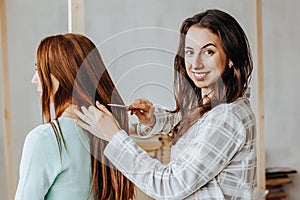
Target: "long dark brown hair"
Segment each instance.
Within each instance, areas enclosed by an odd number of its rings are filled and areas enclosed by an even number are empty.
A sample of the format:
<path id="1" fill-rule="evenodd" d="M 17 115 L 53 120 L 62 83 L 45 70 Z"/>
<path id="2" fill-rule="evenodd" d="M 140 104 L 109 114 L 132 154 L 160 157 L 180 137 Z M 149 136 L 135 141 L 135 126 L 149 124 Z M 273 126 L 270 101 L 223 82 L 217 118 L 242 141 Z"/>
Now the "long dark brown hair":
<path id="1" fill-rule="evenodd" d="M 46 123 L 52 123 L 52 120 L 58 121 L 58 119 L 69 105 L 87 106 L 94 105 L 96 100 L 105 105 L 112 103 L 124 104 L 110 77 L 102 60 L 99 52 L 94 44 L 85 36 L 78 34 L 66 34 L 62 35 L 57 35 L 48 37 L 42 40 L 37 51 L 37 67 L 42 87 L 42 95 L 41 99 L 43 119 Z M 92 193 L 95 199 L 127 199 L 132 199 L 134 196 L 134 185 L 114 167 L 104 155 L 104 149 L 108 143 L 92 135 L 90 137 L 91 164 L 92 170 Z M 122 129 L 128 130 L 128 116 L 126 111 L 119 109 L 113 110 L 109 107 L 107 107 L 113 114 L 119 123 Z M 60 152 L 64 141 L 63 135 L 58 122 L 58 128 L 55 132 L 59 146 Z M 53 96 L 53 85 L 50 75 L 53 75 L 59 82 L 59 87 Z M 50 102 L 53 102 L 55 113 L 55 117 L 51 120 Z"/>
<path id="2" fill-rule="evenodd" d="M 211 110 L 213 107 L 223 103 L 229 103 L 244 95 L 250 81 L 253 67 L 249 43 L 245 33 L 237 21 L 231 15 L 219 10 L 207 10 L 192 17 L 185 19 L 181 26 L 178 51 L 175 57 L 174 66 L 174 92 L 176 103 L 176 110 L 172 112 L 181 112 L 182 119 L 173 130 L 174 136 L 172 143 L 175 144 L 180 137 L 207 112 Z M 214 92 L 212 98 L 208 99 L 208 101 L 203 101 L 201 88 L 199 88 L 195 85 L 186 72 L 185 63 L 185 54 L 184 54 L 186 35 L 191 26 L 195 26 L 208 29 L 214 34 L 218 36 L 221 42 L 222 47 L 227 57 L 227 61 L 232 60 L 233 66 L 231 67 L 227 66 L 224 72 L 219 80 L 211 86 Z"/>

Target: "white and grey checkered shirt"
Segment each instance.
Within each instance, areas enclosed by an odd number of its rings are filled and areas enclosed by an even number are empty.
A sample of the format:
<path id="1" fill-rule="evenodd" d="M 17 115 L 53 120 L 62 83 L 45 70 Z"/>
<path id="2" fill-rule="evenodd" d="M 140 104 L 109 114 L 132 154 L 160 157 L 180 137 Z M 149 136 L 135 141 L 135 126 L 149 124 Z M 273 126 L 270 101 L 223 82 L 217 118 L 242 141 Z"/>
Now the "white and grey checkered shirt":
<path id="1" fill-rule="evenodd" d="M 227 104 L 222 104 L 217 106 L 207 113 L 184 134 L 171 149 L 171 156 L 169 164 L 163 164 L 159 161 L 150 157 L 147 153 L 137 146 L 132 138 L 128 136 L 125 131 L 119 131 L 108 144 L 104 152 L 107 158 L 126 176 L 139 188 L 148 195 L 156 199 L 198 199 L 221 200 L 228 199 L 235 200 L 239 199 L 244 200 L 251 200 L 256 181 L 256 146 L 255 142 L 256 134 L 255 117 L 250 107 L 250 103 L 247 98 L 243 97 L 233 103 Z M 156 124 L 152 131 L 158 131 L 159 127 L 165 134 L 178 120 L 175 115 L 168 114 L 161 109 L 156 109 Z"/>

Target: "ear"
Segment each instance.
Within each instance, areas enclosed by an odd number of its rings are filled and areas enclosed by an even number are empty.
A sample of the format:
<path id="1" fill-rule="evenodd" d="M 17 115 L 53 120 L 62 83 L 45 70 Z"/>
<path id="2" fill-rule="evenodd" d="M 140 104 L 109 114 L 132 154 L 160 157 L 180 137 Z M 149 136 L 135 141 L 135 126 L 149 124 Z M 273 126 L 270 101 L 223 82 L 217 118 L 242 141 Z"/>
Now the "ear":
<path id="1" fill-rule="evenodd" d="M 233 63 L 230 59 L 228 64 L 229 66 L 229 68 L 232 68 L 233 64 Z"/>

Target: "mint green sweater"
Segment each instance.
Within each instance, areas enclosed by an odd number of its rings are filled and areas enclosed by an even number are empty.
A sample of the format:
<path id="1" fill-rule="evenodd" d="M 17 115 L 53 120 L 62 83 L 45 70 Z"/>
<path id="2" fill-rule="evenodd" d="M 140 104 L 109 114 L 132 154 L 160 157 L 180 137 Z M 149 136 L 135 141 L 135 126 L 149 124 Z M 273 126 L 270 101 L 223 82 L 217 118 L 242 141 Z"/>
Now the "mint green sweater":
<path id="1" fill-rule="evenodd" d="M 88 133 L 76 125 L 74 119 L 68 118 L 60 118 L 59 120 L 66 144 L 67 150 L 63 147 L 61 159 L 59 154 L 58 144 L 53 130 L 50 124 L 44 124 L 37 127 L 30 132 L 27 136 L 24 145 L 20 166 L 18 187 L 15 196 L 15 200 L 39 200 L 43 199 L 50 200 L 83 200 L 92 199 L 90 194 L 91 172 L 91 162 L 89 150 L 89 137 Z"/>

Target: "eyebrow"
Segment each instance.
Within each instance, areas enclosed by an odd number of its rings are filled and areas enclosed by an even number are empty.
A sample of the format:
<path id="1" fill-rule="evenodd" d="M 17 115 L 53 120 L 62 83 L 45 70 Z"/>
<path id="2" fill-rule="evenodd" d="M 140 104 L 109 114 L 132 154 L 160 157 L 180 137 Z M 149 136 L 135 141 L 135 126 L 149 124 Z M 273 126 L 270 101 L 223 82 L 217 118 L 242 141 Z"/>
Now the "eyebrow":
<path id="1" fill-rule="evenodd" d="M 216 45 L 212 43 L 209 43 L 205 45 L 200 48 L 200 50 L 201 50 L 209 46 L 213 46 L 216 47 Z M 189 47 L 185 47 L 185 49 L 194 49 L 190 47 Z"/>

